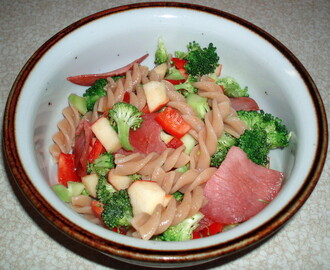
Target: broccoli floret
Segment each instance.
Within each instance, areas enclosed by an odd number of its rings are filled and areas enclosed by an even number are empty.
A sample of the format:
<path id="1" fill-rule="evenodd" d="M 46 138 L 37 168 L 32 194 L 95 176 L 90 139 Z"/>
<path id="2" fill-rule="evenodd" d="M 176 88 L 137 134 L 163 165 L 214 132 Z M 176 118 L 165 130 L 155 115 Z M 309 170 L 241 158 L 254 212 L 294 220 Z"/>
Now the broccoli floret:
<path id="1" fill-rule="evenodd" d="M 157 48 L 155 54 L 155 64 L 159 65 L 160 64 L 165 63 L 168 59 L 168 53 L 163 40 L 164 39 L 160 38 L 158 39 Z"/>
<path id="2" fill-rule="evenodd" d="M 175 171 L 177 171 L 181 173 L 184 173 L 188 171 L 190 167 L 189 164 L 189 163 L 181 167 L 175 169 Z"/>
<path id="3" fill-rule="evenodd" d="M 210 108 L 208 103 L 208 99 L 204 97 L 202 97 L 196 94 L 190 94 L 186 96 L 186 99 L 187 103 L 191 106 L 198 116 L 199 118 L 204 119 L 206 113 L 210 111 Z"/>
<path id="4" fill-rule="evenodd" d="M 267 141 L 267 134 L 265 130 L 260 128 L 250 130 L 246 130 L 240 137 L 238 141 L 238 145 L 237 146 L 241 148 L 247 155 L 250 160 L 259 165 L 265 166 L 269 162 L 267 157 L 269 153 L 270 149 L 270 147 Z"/>
<path id="5" fill-rule="evenodd" d="M 133 180 L 131 181 L 141 180 L 142 179 L 142 175 L 138 174 L 133 174 L 128 176 Z"/>
<path id="6" fill-rule="evenodd" d="M 89 111 L 93 111 L 93 108 L 96 101 L 103 96 L 106 96 L 107 93 L 106 92 L 104 89 L 108 82 L 106 79 L 98 79 L 92 86 L 87 89 L 83 95 L 83 97 L 85 97 L 87 104 L 87 110 Z"/>
<path id="7" fill-rule="evenodd" d="M 225 158 L 228 152 L 231 147 L 238 144 L 238 139 L 234 137 L 228 133 L 227 132 L 223 132 L 221 136 L 218 139 L 217 145 L 217 149 L 215 153 L 211 156 L 210 166 L 215 167 L 219 167 Z"/>
<path id="8" fill-rule="evenodd" d="M 172 194 L 172 195 L 177 201 L 181 202 L 183 199 L 184 194 L 179 191 L 177 191 Z"/>
<path id="9" fill-rule="evenodd" d="M 199 223 L 199 221 L 205 216 L 201 213 L 199 212 L 194 215 L 188 218 L 187 218 L 177 225 L 171 226 L 164 232 L 160 235 L 152 239 L 154 240 L 169 241 L 184 241 L 191 240 L 193 236 L 192 234 L 194 230 L 198 227 Z"/>
<path id="10" fill-rule="evenodd" d="M 213 73 L 218 65 L 219 57 L 216 51 L 216 47 L 214 47 L 212 43 L 209 43 L 208 47 L 202 49 L 197 42 L 193 41 L 187 45 L 188 53 L 184 57 L 187 61 L 185 68 L 187 73 L 193 76 L 200 76 L 208 74 Z"/>
<path id="11" fill-rule="evenodd" d="M 116 227 L 127 227 L 131 225 L 131 220 L 133 216 L 132 208 L 127 190 L 123 190 L 117 191 L 111 194 L 111 196 L 108 201 L 104 205 L 104 209 L 101 216 L 104 223 L 110 230 Z"/>
<path id="12" fill-rule="evenodd" d="M 96 187 L 96 194 L 98 201 L 99 201 L 104 204 L 108 203 L 110 199 L 112 196 L 112 194 L 116 192 L 116 189 L 108 182 L 106 177 L 101 176 L 98 181 L 98 183 Z"/>
<path id="13" fill-rule="evenodd" d="M 225 93 L 228 97 L 249 97 L 248 91 L 248 87 L 242 88 L 236 80 L 230 77 L 227 77 L 223 78 L 216 80 L 216 83 L 222 86 L 223 86 Z"/>
<path id="14" fill-rule="evenodd" d="M 267 142 L 269 145 L 270 149 L 283 148 L 287 146 L 289 142 L 291 135 L 288 131 L 285 125 L 283 124 L 281 119 L 272 115 L 273 114 L 266 113 L 262 110 L 260 111 L 239 111 L 237 112 L 240 119 L 247 125 L 249 129 L 254 129 L 259 128 L 265 130 L 267 134 Z"/>
<path id="15" fill-rule="evenodd" d="M 126 76 L 124 75 L 118 75 L 110 77 L 116 82 L 121 78 L 126 78 Z"/>
<path id="16" fill-rule="evenodd" d="M 89 163 L 88 166 L 88 172 L 89 174 L 93 172 L 94 172 L 100 176 L 106 176 L 110 169 L 114 168 L 115 167 L 114 158 L 112 154 L 105 152 L 106 153 L 102 153 L 97 159 L 95 159 L 93 163 Z"/>
<path id="17" fill-rule="evenodd" d="M 115 104 L 109 111 L 110 122 L 113 127 L 118 131 L 119 140 L 123 148 L 127 150 L 134 150 L 129 141 L 129 133 L 130 129 L 135 130 L 140 127 L 142 122 L 143 122 L 143 118 L 141 117 L 142 113 L 134 106 L 130 104 L 124 102 L 120 102 Z"/>
<path id="18" fill-rule="evenodd" d="M 186 97 L 187 96 L 190 94 L 193 94 L 197 93 L 198 89 L 192 85 L 192 84 L 198 80 L 194 77 L 190 75 L 189 75 L 185 82 L 175 85 L 174 84 L 175 89 L 181 93 L 182 95 Z"/>

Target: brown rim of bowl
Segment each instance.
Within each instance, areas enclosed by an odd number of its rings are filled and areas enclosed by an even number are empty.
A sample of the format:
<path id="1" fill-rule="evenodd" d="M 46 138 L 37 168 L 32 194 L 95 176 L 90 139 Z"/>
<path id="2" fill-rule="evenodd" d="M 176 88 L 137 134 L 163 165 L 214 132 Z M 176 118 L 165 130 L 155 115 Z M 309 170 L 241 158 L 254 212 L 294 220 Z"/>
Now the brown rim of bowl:
<path id="1" fill-rule="evenodd" d="M 193 4 L 170 2 L 151 2 L 147 3 L 138 3 L 116 7 L 96 13 L 81 19 L 65 28 L 53 36 L 34 53 L 21 70 L 16 79 L 9 94 L 4 114 L 3 135 L 3 151 L 6 164 L 11 175 L 30 202 L 43 217 L 65 234 L 78 241 L 111 256 L 136 261 L 155 263 L 183 263 L 216 259 L 221 256 L 230 255 L 242 249 L 250 248 L 269 237 L 290 219 L 300 208 L 308 198 L 313 190 L 322 172 L 326 157 L 328 144 L 327 118 L 322 100 L 315 84 L 307 71 L 296 57 L 285 46 L 272 36 L 255 25 L 241 18 L 223 11 L 208 7 Z M 15 139 L 15 121 L 16 107 L 24 84 L 29 74 L 38 61 L 50 48 L 64 37 L 76 29 L 88 23 L 106 16 L 130 10 L 146 8 L 162 8 L 160 7 L 179 8 L 208 13 L 236 23 L 250 30 L 270 43 L 287 58 L 299 73 L 305 84 L 313 101 L 315 110 L 318 116 L 318 141 L 316 149 L 317 153 L 304 184 L 291 201 L 275 216 L 257 228 L 246 234 L 226 242 L 199 249 L 189 249 L 181 251 L 161 250 L 152 250 L 132 247 L 114 242 L 95 235 L 75 225 L 55 210 L 37 191 L 28 177 L 20 160 Z"/>

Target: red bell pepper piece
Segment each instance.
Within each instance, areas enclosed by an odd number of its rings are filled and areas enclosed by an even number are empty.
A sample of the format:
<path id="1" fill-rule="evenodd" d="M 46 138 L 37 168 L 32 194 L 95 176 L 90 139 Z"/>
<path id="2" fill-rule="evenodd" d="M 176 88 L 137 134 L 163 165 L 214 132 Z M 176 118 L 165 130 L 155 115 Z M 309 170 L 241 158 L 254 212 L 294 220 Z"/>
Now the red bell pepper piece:
<path id="1" fill-rule="evenodd" d="M 201 237 L 203 237 L 199 231 L 196 232 L 195 230 L 193 233 L 193 239 L 203 238 Z"/>
<path id="2" fill-rule="evenodd" d="M 187 60 L 173 57 L 172 59 L 171 59 L 173 63 L 176 68 L 177 69 L 178 69 L 183 77 L 187 78 L 188 76 L 188 74 L 186 72 L 185 66 L 187 62 Z"/>
<path id="3" fill-rule="evenodd" d="M 101 220 L 102 220 L 102 217 L 101 216 L 104 209 L 104 205 L 100 202 L 96 200 L 92 200 L 91 205 L 92 212 L 93 212 L 95 216 Z"/>
<path id="4" fill-rule="evenodd" d="M 207 227 L 206 227 L 200 231 L 200 234 L 204 237 L 205 237 L 217 234 L 218 233 L 222 232 L 223 228 L 224 228 L 224 224 L 219 223 L 215 222 L 216 223 L 213 223 Z"/>
<path id="5" fill-rule="evenodd" d="M 127 103 L 130 103 L 130 93 L 126 91 L 123 98 L 123 101 Z"/>
<path id="6" fill-rule="evenodd" d="M 106 151 L 104 147 L 101 142 L 97 139 L 96 139 L 91 150 L 88 155 L 88 159 L 89 163 L 93 163 L 95 159 L 97 159 L 102 153 Z"/>
<path id="7" fill-rule="evenodd" d="M 129 64 L 123 67 L 109 72 L 97 74 L 87 74 L 68 77 L 66 79 L 73 83 L 84 86 L 90 86 L 94 84 L 96 80 L 103 78 L 106 79 L 106 78 L 121 75 L 123 75 L 134 66 L 135 63 L 141 63 L 144 59 L 148 57 L 148 54 L 145 54 L 145 55 L 135 60 Z"/>
<path id="8" fill-rule="evenodd" d="M 178 80 L 166 79 L 167 81 L 174 85 L 179 85 L 177 84 L 183 83 L 187 80 L 185 79 Z"/>
<path id="9" fill-rule="evenodd" d="M 209 226 L 204 228 L 200 230 L 198 230 L 198 229 L 193 232 L 193 239 L 197 239 L 199 238 L 206 237 L 217 234 L 218 233 L 222 232 L 225 225 L 220 223 L 215 222 L 215 223 L 210 224 Z"/>
<path id="10" fill-rule="evenodd" d="M 185 68 L 185 66 L 187 62 L 187 60 L 174 57 L 171 60 L 176 68 L 179 69 Z"/>
<path id="11" fill-rule="evenodd" d="M 156 115 L 155 119 L 162 127 L 165 131 L 177 138 L 180 138 L 186 134 L 191 128 L 191 126 L 185 121 L 184 120 L 181 114 L 175 109 L 171 107 L 166 107 L 165 110 L 164 110 L 160 112 Z"/>
<path id="12" fill-rule="evenodd" d="M 61 152 L 58 159 L 58 180 L 59 184 L 66 186 L 68 181 L 79 182 L 81 182 L 81 180 L 78 176 L 76 172 L 75 163 L 75 158 L 73 154 L 66 154 Z"/>
<path id="13" fill-rule="evenodd" d="M 175 137 L 172 138 L 174 139 L 172 139 L 167 143 L 167 147 L 169 148 L 173 148 L 175 149 L 181 146 L 182 144 L 183 146 L 183 142 L 179 139 Z"/>
<path id="14" fill-rule="evenodd" d="M 116 227 L 111 230 L 111 231 L 121 234 L 126 235 L 127 233 L 125 229 L 117 227 Z"/>
<path id="15" fill-rule="evenodd" d="M 146 114 L 150 113 L 150 111 L 148 106 L 147 103 L 141 111 L 142 113 Z"/>

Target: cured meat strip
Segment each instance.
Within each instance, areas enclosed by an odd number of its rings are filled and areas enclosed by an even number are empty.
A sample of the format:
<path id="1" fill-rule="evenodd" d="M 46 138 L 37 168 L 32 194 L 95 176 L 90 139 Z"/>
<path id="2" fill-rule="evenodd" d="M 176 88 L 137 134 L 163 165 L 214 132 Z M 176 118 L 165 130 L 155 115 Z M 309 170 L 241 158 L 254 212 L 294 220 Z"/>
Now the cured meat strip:
<path id="1" fill-rule="evenodd" d="M 224 224 L 232 224 L 242 222 L 252 217 L 261 211 L 267 204 L 275 198 L 280 190 L 282 182 L 284 176 L 281 172 L 258 165 L 249 160 L 244 151 L 234 145 L 228 153 L 226 158 L 215 173 L 206 184 L 204 191 L 204 195 L 208 202 L 201 210 L 204 215 L 217 222 Z"/>
<path id="2" fill-rule="evenodd" d="M 132 68 L 135 63 L 140 64 L 143 60 L 147 58 L 149 54 L 146 54 L 141 57 L 135 60 L 129 64 L 125 66 L 115 70 L 109 72 L 97 74 L 86 74 L 68 77 L 67 76 L 67 80 L 73 83 L 83 86 L 90 86 L 94 84 L 96 80 L 104 78 L 105 79 L 109 77 L 123 75 L 129 70 Z"/>

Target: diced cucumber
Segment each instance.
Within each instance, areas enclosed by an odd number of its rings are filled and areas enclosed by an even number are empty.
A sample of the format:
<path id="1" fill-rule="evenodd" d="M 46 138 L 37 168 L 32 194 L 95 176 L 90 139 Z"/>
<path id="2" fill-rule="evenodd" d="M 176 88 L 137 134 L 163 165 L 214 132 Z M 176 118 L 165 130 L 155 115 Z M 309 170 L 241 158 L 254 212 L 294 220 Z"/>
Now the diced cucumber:
<path id="1" fill-rule="evenodd" d="M 71 94 L 68 99 L 69 99 L 69 102 L 83 115 L 85 115 L 87 112 L 87 102 L 85 98 L 77 95 L 75 94 Z"/>
<path id="2" fill-rule="evenodd" d="M 170 68 L 169 72 L 165 77 L 165 79 L 172 80 L 180 80 L 185 79 L 185 78 L 178 69 L 174 68 Z"/>
<path id="3" fill-rule="evenodd" d="M 65 202 L 69 202 L 71 201 L 71 197 L 68 190 L 64 185 L 60 184 L 55 184 L 57 185 L 53 185 L 52 188 L 53 190 L 60 199 Z"/>
<path id="4" fill-rule="evenodd" d="M 69 181 L 68 183 L 68 187 L 63 186 L 65 185 L 59 184 L 53 185 L 52 188 L 53 190 L 60 199 L 65 202 L 71 202 L 71 199 L 72 197 L 80 195 L 85 189 L 85 185 L 79 182 L 75 182 Z"/>
<path id="5" fill-rule="evenodd" d="M 197 143 L 197 142 L 191 135 L 187 133 L 187 134 L 184 135 L 181 139 L 181 140 L 183 143 L 185 147 L 185 151 L 184 152 L 189 155 L 193 148 Z"/>
<path id="6" fill-rule="evenodd" d="M 162 141 L 166 144 L 168 144 L 173 138 L 173 136 L 163 131 L 161 131 L 160 136 Z"/>
<path id="7" fill-rule="evenodd" d="M 68 184 L 69 195 L 70 193 L 72 197 L 77 196 L 81 194 L 85 188 L 84 184 L 80 182 L 75 182 L 69 181 Z"/>

